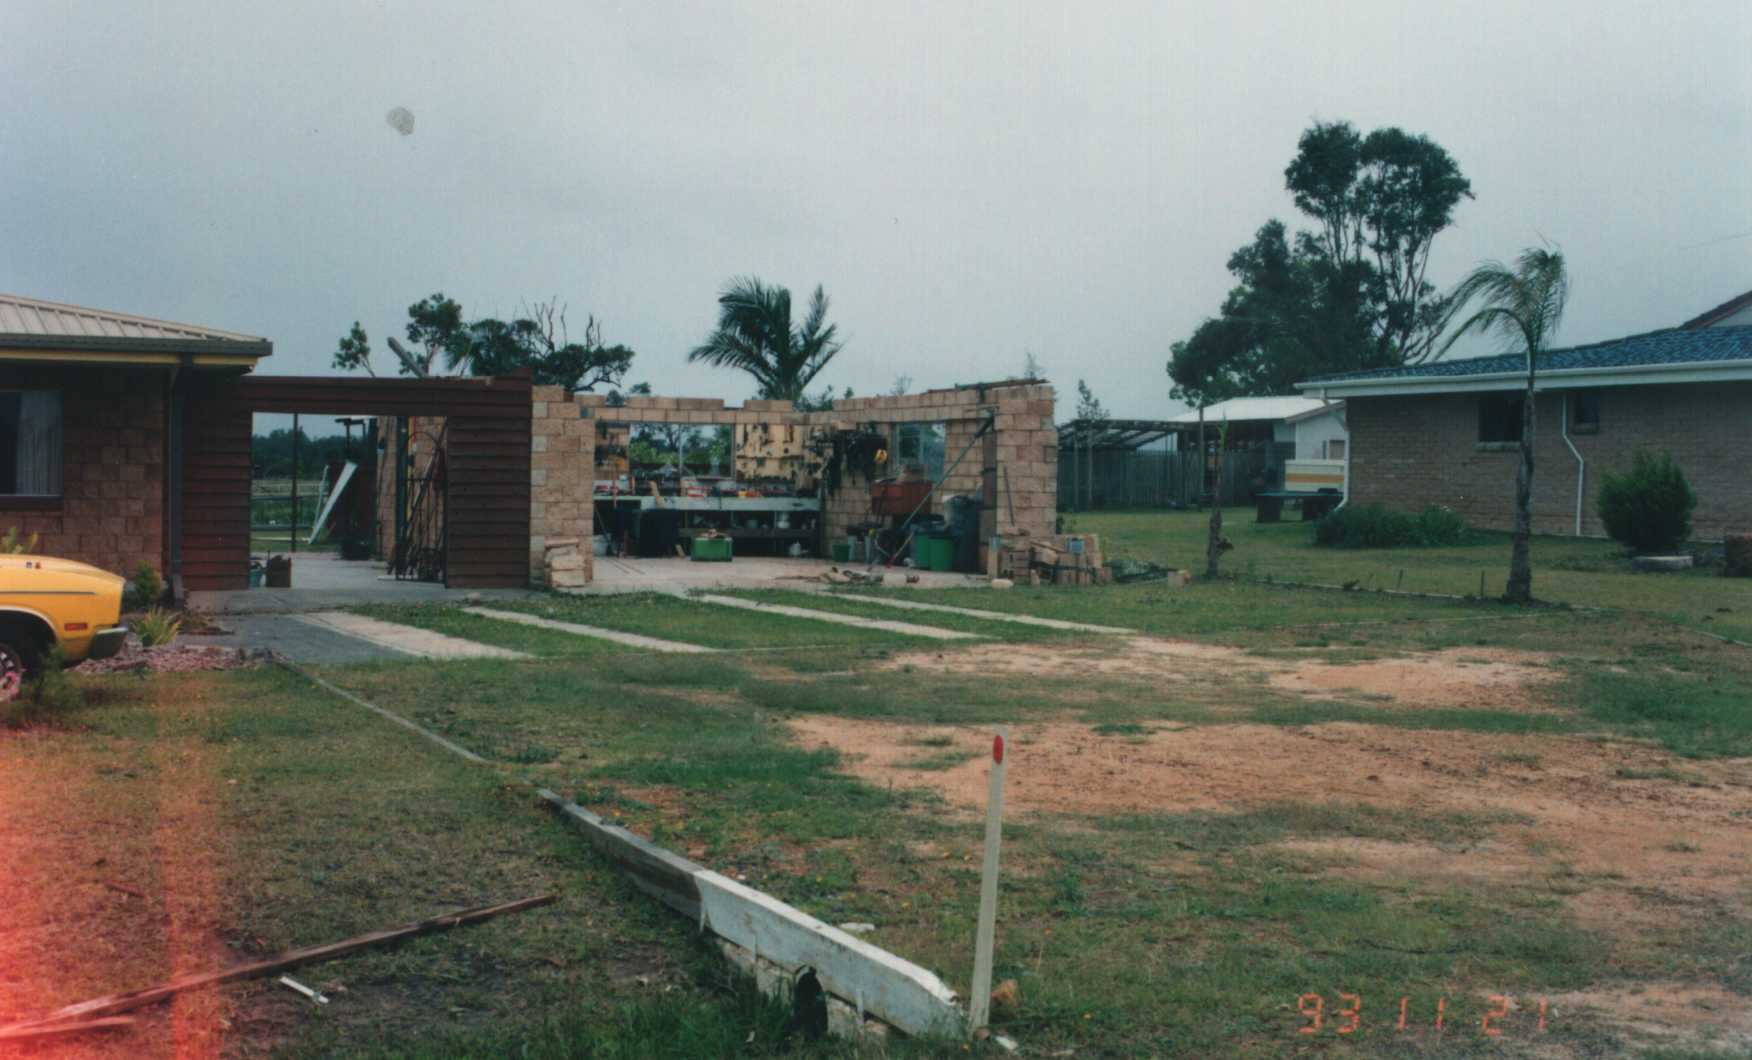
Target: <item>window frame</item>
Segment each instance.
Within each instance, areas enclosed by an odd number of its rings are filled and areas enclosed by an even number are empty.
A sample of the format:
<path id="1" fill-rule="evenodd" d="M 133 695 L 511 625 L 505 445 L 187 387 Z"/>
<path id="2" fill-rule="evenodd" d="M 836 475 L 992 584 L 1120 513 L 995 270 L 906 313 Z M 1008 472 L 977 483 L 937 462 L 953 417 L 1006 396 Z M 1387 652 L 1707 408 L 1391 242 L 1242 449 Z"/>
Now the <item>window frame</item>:
<path id="1" fill-rule="evenodd" d="M 66 393 L 63 387 L 0 387 L 0 395 L 22 395 L 28 393 L 50 393 L 55 395 L 57 404 L 57 441 L 60 451 L 56 469 L 56 490 L 46 493 L 0 492 L 0 510 L 51 510 L 60 508 L 65 496 L 66 486 Z M 13 443 L 13 454 L 16 461 L 16 434 Z"/>
<path id="2" fill-rule="evenodd" d="M 900 473 L 908 466 L 916 465 L 923 468 L 925 476 L 932 481 L 940 480 L 945 471 L 948 424 L 945 420 L 896 422 L 893 427 L 890 450 L 893 473 Z"/>
<path id="3" fill-rule="evenodd" d="M 1568 403 L 1568 431 L 1573 434 L 1591 434 L 1599 432 L 1603 418 L 1603 392 L 1599 387 L 1574 391 L 1571 399 Z M 1579 418 L 1587 404 L 1592 404 L 1593 417 L 1587 421 Z"/>
<path id="4" fill-rule="evenodd" d="M 1521 391 L 1488 391 L 1480 394 L 1477 409 L 1476 445 L 1483 448 L 1518 447 L 1521 441 L 1525 396 Z M 1492 437 L 1492 426 L 1506 426 L 1502 437 Z M 1493 403 L 1502 405 L 1501 416 L 1492 414 Z"/>

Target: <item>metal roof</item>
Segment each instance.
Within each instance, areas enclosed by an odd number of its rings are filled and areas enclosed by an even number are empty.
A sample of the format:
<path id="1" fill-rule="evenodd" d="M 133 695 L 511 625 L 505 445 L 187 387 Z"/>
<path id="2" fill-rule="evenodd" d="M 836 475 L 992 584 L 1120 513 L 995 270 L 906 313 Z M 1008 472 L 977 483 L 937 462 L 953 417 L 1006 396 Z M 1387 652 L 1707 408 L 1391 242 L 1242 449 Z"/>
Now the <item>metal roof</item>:
<path id="1" fill-rule="evenodd" d="M 1752 372 L 1752 326 L 1695 329 L 1673 328 L 1589 345 L 1550 350 L 1541 354 L 1536 364 L 1537 372 L 1592 371 L 1674 368 L 1726 362 L 1744 362 L 1748 372 Z M 1524 374 L 1527 360 L 1522 352 L 1501 355 L 1434 362 L 1407 367 L 1335 374 L 1312 379 L 1297 385 L 1304 388 L 1347 385 L 1374 381 L 1461 380 L 1473 377 Z M 1663 382 L 1658 372 L 1649 371 L 1646 382 Z"/>
<path id="2" fill-rule="evenodd" d="M 169 349 L 193 352 L 218 349 L 227 352 L 245 352 L 264 357 L 271 352 L 271 341 L 259 336 L 0 293 L 0 347 L 134 350 L 139 349 Z"/>
<path id="3" fill-rule="evenodd" d="M 1207 423 L 1287 420 L 1322 410 L 1330 404 L 1315 398 L 1296 396 L 1244 397 L 1215 403 L 1204 408 L 1204 420 Z M 1193 410 L 1170 418 L 1169 423 L 1196 426 L 1200 419 L 1199 411 Z"/>
<path id="4" fill-rule="evenodd" d="M 1180 426 L 1170 421 L 1097 419 L 1076 419 L 1058 427 L 1058 444 L 1061 450 L 1066 448 L 1109 450 L 1138 448 L 1177 433 Z"/>

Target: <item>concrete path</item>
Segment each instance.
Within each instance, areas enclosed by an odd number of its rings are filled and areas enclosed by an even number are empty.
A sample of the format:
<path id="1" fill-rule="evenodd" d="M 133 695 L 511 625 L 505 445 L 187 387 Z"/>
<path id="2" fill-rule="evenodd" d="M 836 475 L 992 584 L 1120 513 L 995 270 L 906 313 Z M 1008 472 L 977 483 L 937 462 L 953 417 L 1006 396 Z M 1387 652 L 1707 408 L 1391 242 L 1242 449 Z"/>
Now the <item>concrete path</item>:
<path id="1" fill-rule="evenodd" d="M 695 644 L 671 641 L 634 633 L 545 618 L 524 613 L 479 607 L 463 607 L 463 611 L 477 616 L 510 622 L 582 636 L 602 639 L 629 646 L 654 651 L 676 653 L 709 653 L 717 650 Z"/>
<path id="2" fill-rule="evenodd" d="M 384 573 L 384 564 L 374 561 L 345 561 L 330 553 L 308 553 L 301 551 L 292 556 L 292 588 L 189 592 L 188 597 L 191 607 L 214 614 L 294 613 L 335 610 L 375 603 L 489 603 L 510 599 L 526 599 L 538 594 L 524 589 L 448 589 L 441 584 L 393 579 Z"/>
<path id="3" fill-rule="evenodd" d="M 528 654 L 413 627 L 342 612 L 330 611 L 287 616 L 295 621 L 326 629 L 409 655 L 438 660 L 476 658 L 530 659 Z"/>
<path id="4" fill-rule="evenodd" d="M 863 565 L 834 564 L 820 559 L 756 556 L 738 556 L 731 563 L 698 563 L 674 557 L 658 558 L 596 557 L 592 582 L 586 588 L 563 590 L 571 593 L 590 595 L 635 592 L 678 592 L 760 588 L 793 589 L 822 585 L 822 576 L 834 569 L 864 571 Z M 919 577 L 918 588 L 985 587 L 985 577 L 956 573 L 877 568 L 873 573 L 887 573 L 891 584 L 900 585 L 909 574 Z"/>
<path id="5" fill-rule="evenodd" d="M 300 622 L 287 615 L 259 614 L 255 615 L 225 615 L 220 624 L 229 632 L 215 635 L 185 635 L 178 642 L 202 646 L 273 650 L 296 664 L 339 665 L 390 660 L 406 660 L 410 657 L 405 653 L 321 626 Z"/>
<path id="6" fill-rule="evenodd" d="M 1027 615 L 992 611 L 858 594 L 846 594 L 840 598 L 904 609 L 953 614 L 985 620 L 1007 622 L 1060 630 L 1110 634 L 1137 635 L 1138 630 Z"/>
<path id="7" fill-rule="evenodd" d="M 902 622 L 866 618 L 847 614 L 765 603 L 738 598 L 711 594 L 687 597 L 697 601 L 771 614 L 775 614 L 823 622 L 942 640 L 966 640 L 979 639 L 976 634 Z"/>

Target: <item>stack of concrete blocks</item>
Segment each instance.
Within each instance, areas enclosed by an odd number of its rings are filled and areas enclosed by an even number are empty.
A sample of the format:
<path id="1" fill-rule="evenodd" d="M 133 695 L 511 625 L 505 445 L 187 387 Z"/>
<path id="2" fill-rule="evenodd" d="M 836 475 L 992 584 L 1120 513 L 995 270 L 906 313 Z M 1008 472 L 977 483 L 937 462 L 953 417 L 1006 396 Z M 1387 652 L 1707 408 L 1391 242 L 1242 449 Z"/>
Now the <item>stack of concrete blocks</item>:
<path id="1" fill-rule="evenodd" d="M 588 584 L 587 558 L 580 548 L 581 539 L 573 537 L 548 537 L 544 543 L 545 584 L 548 589 L 582 588 Z"/>
<path id="2" fill-rule="evenodd" d="M 1057 448 L 1052 387 L 1036 382 L 968 386 L 909 395 L 842 399 L 826 412 L 799 412 L 790 401 L 750 400 L 740 408 L 727 408 L 722 399 L 628 396 L 624 405 L 610 407 L 602 394 L 567 394 L 559 387 L 535 387 L 533 398 L 531 473 L 531 578 L 538 585 L 546 579 L 545 542 L 550 538 L 591 539 L 597 424 L 656 423 L 738 427 L 755 424 L 796 428 L 800 443 L 842 429 L 865 428 L 889 433 L 899 423 L 943 423 L 945 427 L 945 470 L 974 443 L 933 496 L 933 511 L 945 512 L 948 496 L 976 496 L 981 502 L 981 564 L 985 563 L 985 547 L 995 535 L 1045 537 L 1056 530 Z M 849 472 L 835 493 L 823 501 L 825 541 L 844 540 L 849 527 L 872 519 L 868 479 Z M 591 549 L 582 548 L 585 574 L 591 574 Z M 980 426 L 989 419 L 994 427 L 973 443 Z M 812 478 L 817 470 L 813 455 L 803 461 Z M 877 477 L 886 477 L 899 469 L 879 468 Z"/>

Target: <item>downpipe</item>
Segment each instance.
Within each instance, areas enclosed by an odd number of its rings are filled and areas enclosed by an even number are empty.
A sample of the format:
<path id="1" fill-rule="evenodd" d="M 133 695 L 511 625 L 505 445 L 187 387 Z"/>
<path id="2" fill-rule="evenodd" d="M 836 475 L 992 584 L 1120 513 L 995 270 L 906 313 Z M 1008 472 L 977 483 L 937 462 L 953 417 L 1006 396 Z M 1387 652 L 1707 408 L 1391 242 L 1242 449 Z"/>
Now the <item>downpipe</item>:
<path id="1" fill-rule="evenodd" d="M 1565 444 L 1577 462 L 1577 480 L 1574 521 L 1574 536 L 1579 537 L 1583 536 L 1583 509 L 1585 490 L 1585 459 L 1573 443 L 1568 432 L 1569 416 L 1569 395 L 1567 391 L 1562 395 L 1560 434 Z M 1348 446 L 1347 448 L 1347 480 L 1348 476 Z"/>

